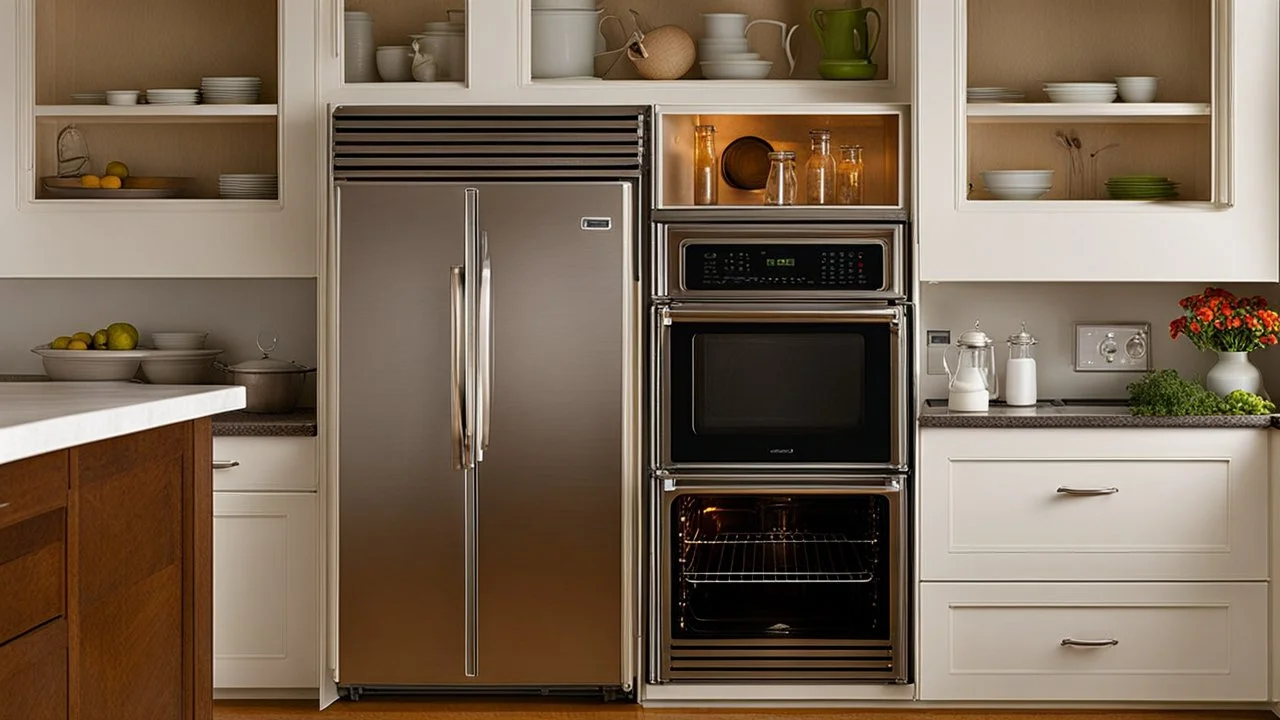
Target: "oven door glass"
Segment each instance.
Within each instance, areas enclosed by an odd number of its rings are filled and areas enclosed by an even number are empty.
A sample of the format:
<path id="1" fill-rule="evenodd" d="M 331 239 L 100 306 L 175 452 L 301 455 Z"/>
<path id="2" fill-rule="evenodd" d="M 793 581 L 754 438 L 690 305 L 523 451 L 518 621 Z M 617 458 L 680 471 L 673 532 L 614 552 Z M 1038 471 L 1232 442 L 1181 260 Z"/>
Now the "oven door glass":
<path id="1" fill-rule="evenodd" d="M 666 416 L 669 443 L 667 459 L 674 465 L 808 464 L 813 465 L 894 465 L 895 336 L 888 322 L 673 322 L 669 328 L 668 405 Z"/>

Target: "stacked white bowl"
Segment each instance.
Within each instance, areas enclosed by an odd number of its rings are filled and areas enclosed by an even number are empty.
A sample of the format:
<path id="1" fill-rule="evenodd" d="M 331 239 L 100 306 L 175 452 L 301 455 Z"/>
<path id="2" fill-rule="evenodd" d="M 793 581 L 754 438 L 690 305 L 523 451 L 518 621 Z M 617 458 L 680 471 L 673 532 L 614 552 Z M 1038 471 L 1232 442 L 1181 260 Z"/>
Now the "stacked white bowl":
<path id="1" fill-rule="evenodd" d="M 533 0 L 531 14 L 531 76 L 538 78 L 594 77 L 594 62 L 602 10 L 596 8 L 596 0 Z"/>
<path id="2" fill-rule="evenodd" d="M 1133 103 L 1152 103 L 1155 99 L 1159 78 L 1152 76 L 1128 76 L 1115 78 L 1120 99 L 1124 102 Z"/>
<path id="3" fill-rule="evenodd" d="M 377 50 L 376 62 L 378 73 L 383 82 L 408 82 L 413 80 L 412 71 L 412 62 L 415 55 L 409 45 L 397 45 L 395 46 L 380 46 Z"/>
<path id="4" fill-rule="evenodd" d="M 91 92 L 87 93 L 74 93 L 70 96 L 72 100 L 73 104 L 98 104 L 96 105 L 106 104 L 107 96 L 105 92 Z"/>
<path id="5" fill-rule="evenodd" d="M 1053 103 L 1110 103 L 1114 101 L 1118 94 L 1117 84 L 1104 82 L 1068 82 L 1064 83 L 1044 83 L 1044 90 Z"/>
<path id="6" fill-rule="evenodd" d="M 258 102 L 262 86 L 262 81 L 260 77 L 247 76 L 231 76 L 227 77 L 202 77 L 201 90 L 202 101 L 207 104 L 254 104 Z"/>
<path id="7" fill-rule="evenodd" d="M 378 79 L 375 56 L 376 50 L 373 34 L 373 19 L 369 13 L 361 11 L 344 11 L 343 40 L 344 80 L 349 83 L 376 82 Z"/>
<path id="8" fill-rule="evenodd" d="M 967 92 L 967 102 L 972 103 L 1001 103 L 1019 101 L 1024 99 L 1024 93 L 1013 89 L 1000 87 L 968 87 Z"/>
<path id="9" fill-rule="evenodd" d="M 152 344 L 157 350 L 190 350 L 203 349 L 208 333 L 204 331 L 162 331 L 151 333 Z"/>
<path id="10" fill-rule="evenodd" d="M 105 93 L 107 105 L 137 105 L 140 93 L 138 90 L 109 90 Z"/>
<path id="11" fill-rule="evenodd" d="M 702 13 L 704 24 L 704 34 L 698 45 L 698 54 L 703 75 L 709 79 L 758 79 L 768 77 L 773 61 L 761 60 L 759 53 L 751 52 L 746 35 L 748 15 L 741 13 Z"/>
<path id="12" fill-rule="evenodd" d="M 153 105 L 196 105 L 199 99 L 199 90 L 195 89 L 146 89 L 146 103 Z"/>
<path id="13" fill-rule="evenodd" d="M 1052 188 L 1053 170 L 994 170 L 981 172 L 987 190 L 995 197 L 1002 200 L 1037 200 Z"/>
<path id="14" fill-rule="evenodd" d="M 219 179 L 219 185 L 220 197 L 227 199 L 276 199 L 278 195 L 278 176 L 274 174 L 222 174 Z"/>

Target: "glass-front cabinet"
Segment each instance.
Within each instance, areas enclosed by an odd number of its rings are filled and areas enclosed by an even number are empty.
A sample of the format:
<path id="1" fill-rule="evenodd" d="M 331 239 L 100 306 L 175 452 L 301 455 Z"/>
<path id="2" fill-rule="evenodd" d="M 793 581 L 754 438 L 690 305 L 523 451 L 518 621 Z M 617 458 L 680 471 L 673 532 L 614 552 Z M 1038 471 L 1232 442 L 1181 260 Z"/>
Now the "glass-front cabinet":
<path id="1" fill-rule="evenodd" d="M 929 5 L 918 13 L 918 105 L 920 277 L 926 281 L 1010 280 L 1276 281 L 1280 275 L 1275 194 L 1280 156 L 1277 152 L 1277 2 L 1264 0 L 959 0 Z"/>

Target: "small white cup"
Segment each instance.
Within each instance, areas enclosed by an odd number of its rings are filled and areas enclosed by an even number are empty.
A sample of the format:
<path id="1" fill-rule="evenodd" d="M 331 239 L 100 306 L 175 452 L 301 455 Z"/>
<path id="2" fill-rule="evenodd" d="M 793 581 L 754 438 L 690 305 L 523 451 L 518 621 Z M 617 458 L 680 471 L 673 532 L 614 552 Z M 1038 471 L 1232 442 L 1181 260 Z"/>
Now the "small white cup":
<path id="1" fill-rule="evenodd" d="M 408 45 L 403 46 L 380 46 L 376 52 L 376 64 L 379 77 L 385 82 L 409 82 L 413 80 L 412 69 L 413 51 Z"/>
<path id="2" fill-rule="evenodd" d="M 748 15 L 744 13 L 701 13 L 704 23 L 704 38 L 732 38 L 745 36 L 748 19 Z"/>
<path id="3" fill-rule="evenodd" d="M 1153 76 L 1129 76 L 1115 78 L 1120 99 L 1124 102 L 1135 103 L 1149 103 L 1155 100 L 1159 79 Z"/>
<path id="4" fill-rule="evenodd" d="M 141 91 L 133 90 L 108 90 L 106 93 L 106 101 L 108 105 L 134 105 L 138 104 L 138 99 Z"/>

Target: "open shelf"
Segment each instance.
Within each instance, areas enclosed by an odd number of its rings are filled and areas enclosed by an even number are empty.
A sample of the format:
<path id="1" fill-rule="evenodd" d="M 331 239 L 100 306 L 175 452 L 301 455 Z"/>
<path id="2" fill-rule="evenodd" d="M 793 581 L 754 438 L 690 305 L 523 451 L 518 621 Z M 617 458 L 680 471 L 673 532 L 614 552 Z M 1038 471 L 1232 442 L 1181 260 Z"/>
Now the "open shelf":
<path id="1" fill-rule="evenodd" d="M 1207 103 L 1029 103 L 968 103 L 967 114 L 971 122 L 1010 122 L 1025 121 L 1032 122 L 1063 121 L 1109 123 L 1168 123 L 1172 122 L 1207 123 L 1212 115 L 1211 105 Z"/>
<path id="2" fill-rule="evenodd" d="M 35 117 L 93 118 L 105 121 L 116 119 L 124 121 L 132 121 L 152 119 L 162 119 L 167 122 L 184 121 L 231 121 L 240 120 L 268 122 L 278 115 L 278 106 L 274 104 L 239 105 L 233 104 L 203 104 L 179 106 L 173 105 L 143 105 L 121 106 L 79 104 L 81 105 L 68 105 L 36 106 Z"/>

